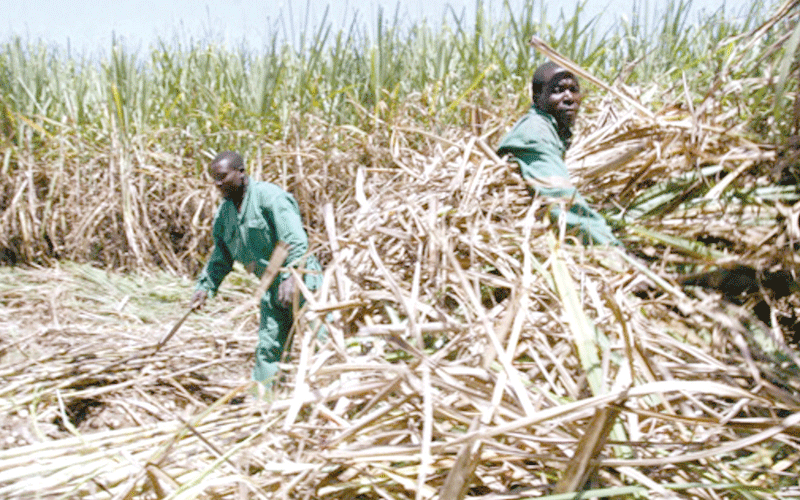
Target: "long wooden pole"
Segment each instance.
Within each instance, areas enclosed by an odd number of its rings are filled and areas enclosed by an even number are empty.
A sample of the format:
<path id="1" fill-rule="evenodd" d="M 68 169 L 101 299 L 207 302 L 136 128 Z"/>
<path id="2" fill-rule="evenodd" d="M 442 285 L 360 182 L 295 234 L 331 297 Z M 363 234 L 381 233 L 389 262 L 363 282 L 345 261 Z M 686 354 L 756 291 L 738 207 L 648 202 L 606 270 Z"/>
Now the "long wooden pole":
<path id="1" fill-rule="evenodd" d="M 289 252 L 289 245 L 285 242 L 279 241 L 272 253 L 266 269 L 262 277 L 256 293 L 257 298 L 262 296 L 276 278 Z M 167 343 L 170 339 L 178 330 L 191 313 L 197 309 L 197 307 L 190 307 L 180 319 L 175 324 L 169 332 L 163 336 L 156 346 L 154 353 Z"/>

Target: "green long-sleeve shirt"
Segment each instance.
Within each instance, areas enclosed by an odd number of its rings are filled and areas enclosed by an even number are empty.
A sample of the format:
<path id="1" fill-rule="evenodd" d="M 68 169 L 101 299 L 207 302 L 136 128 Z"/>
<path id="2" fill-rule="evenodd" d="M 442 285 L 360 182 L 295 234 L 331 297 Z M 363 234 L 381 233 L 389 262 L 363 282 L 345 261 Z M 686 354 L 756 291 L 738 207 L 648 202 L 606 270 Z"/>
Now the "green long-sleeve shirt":
<path id="1" fill-rule="evenodd" d="M 567 228 L 577 230 L 585 244 L 590 243 L 620 245 L 619 241 L 614 237 L 602 216 L 593 210 L 572 184 L 564 160 L 567 144 L 558 134 L 557 123 L 553 117 L 531 105 L 529 112 L 519 120 L 502 141 L 497 151 L 500 156 L 510 154 L 520 167 L 521 174 L 533 195 L 551 199 L 550 216 L 557 221 L 562 211 L 560 207 L 562 202 L 567 209 L 565 215 Z"/>
<path id="2" fill-rule="evenodd" d="M 249 180 L 240 212 L 230 200 L 224 200 L 219 207 L 213 225 L 214 248 L 208 262 L 198 278 L 197 288 L 206 290 L 210 295 L 214 295 L 225 277 L 231 271 L 234 261 L 238 261 L 259 277 L 263 274 L 278 241 L 284 241 L 290 245 L 289 254 L 283 266 L 297 265 L 299 260 L 308 251 L 308 240 L 296 201 L 291 195 L 274 184 Z M 320 268 L 316 259 L 310 258 L 304 267 L 314 269 Z M 306 283 L 313 280 L 305 279 Z"/>

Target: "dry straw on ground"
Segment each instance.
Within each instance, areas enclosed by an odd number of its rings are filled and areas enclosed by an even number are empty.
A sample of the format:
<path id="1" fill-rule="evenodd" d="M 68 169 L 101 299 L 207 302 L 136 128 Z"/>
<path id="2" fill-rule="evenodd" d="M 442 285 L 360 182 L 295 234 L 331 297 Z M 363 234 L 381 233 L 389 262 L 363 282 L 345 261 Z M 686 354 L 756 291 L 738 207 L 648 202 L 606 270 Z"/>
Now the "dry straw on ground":
<path id="1" fill-rule="evenodd" d="M 776 152 L 742 137 L 707 114 L 668 107 L 649 117 L 617 99 L 590 103 L 581 134 L 569 157 L 582 191 L 609 210 L 625 215 L 620 230 L 629 252 L 582 248 L 545 223 L 510 165 L 494 156 L 491 146 L 513 118 L 489 116 L 480 124 L 482 136 L 449 129 L 435 133 L 404 122 L 385 123 L 370 134 L 350 128 L 336 131 L 368 152 L 368 161 L 314 148 L 275 149 L 276 159 L 305 165 L 309 174 L 290 181 L 304 207 L 324 206 L 325 177 L 310 172 L 352 172 L 336 203 L 312 216 L 311 243 L 327 259 L 323 289 L 310 297 L 272 404 L 246 395 L 256 311 L 238 308 L 255 288 L 255 282 L 237 273 L 209 312 L 192 317 L 171 342 L 153 356 L 151 348 L 182 312 L 173 307 L 187 298 L 189 285 L 158 275 L 134 282 L 86 268 L 16 271 L 27 286 L 5 284 L 0 289 L 2 322 L 12 334 L 1 339 L 3 389 L 0 407 L 6 439 L 0 452 L 0 497 L 11 498 L 456 498 L 517 499 L 588 488 L 587 496 L 638 494 L 669 498 L 763 498 L 795 494 L 800 465 L 800 389 L 797 352 L 784 343 L 791 334 L 778 320 L 794 316 L 796 299 L 760 293 L 735 305 L 711 293 L 679 287 L 675 271 L 735 262 L 761 269 L 795 269 L 796 207 L 768 202 L 738 204 L 726 194 L 764 187 Z M 767 303 L 771 321 L 765 324 L 748 309 L 756 302 Z M 328 325 L 328 341 L 316 339 L 318 321 Z M 691 245 L 698 238 L 716 245 Z"/>
<path id="2" fill-rule="evenodd" d="M 608 442 L 579 471 L 598 467 L 588 480 L 593 487 L 648 491 L 674 497 L 731 497 L 738 488 L 768 491 L 797 473 L 800 391 L 790 350 L 746 311 L 711 297 L 689 297 L 674 285 L 657 260 L 648 264 L 610 250 L 590 250 L 565 243 L 535 216 L 535 210 L 511 167 L 491 154 L 483 138 L 455 133 L 440 137 L 397 124 L 386 139 L 393 166 L 359 167 L 351 205 L 330 211 L 326 231 L 314 233 L 330 255 L 323 288 L 308 304 L 307 320 L 324 318 L 330 330 L 330 341 L 318 344 L 309 326 L 302 322 L 294 342 L 286 379 L 271 406 L 243 397 L 254 329 L 254 312 L 237 313 L 235 308 L 255 286 L 243 278 L 234 279 L 225 301 L 205 317 L 193 320 L 155 357 L 141 347 L 153 345 L 168 326 L 125 304 L 142 291 L 121 289 L 101 273 L 74 284 L 70 273 L 30 272 L 63 283 L 32 301 L 33 290 L 7 287 L 2 292 L 6 325 L 14 324 L 14 342 L 5 342 L 3 404 L 8 439 L 0 453 L 0 497 L 181 498 L 218 496 L 284 498 L 456 498 L 462 492 L 486 498 L 530 498 L 550 491 L 560 481 L 595 415 L 614 410 Z M 685 169 L 679 163 L 681 141 L 691 141 L 692 128 L 620 114 L 608 107 L 599 114 L 573 152 L 585 187 L 593 183 L 619 200 L 624 185 L 653 182 Z M 629 151 L 671 137 L 659 158 L 629 161 L 651 163 L 644 168 L 602 169 Z M 685 216 L 663 217 L 648 228 L 679 235 L 695 229 Z M 723 136 L 719 149 L 746 147 L 755 153 L 729 159 L 728 170 L 768 154 Z M 168 302 L 186 290 L 166 284 L 161 293 Z M 21 321 L 20 314 L 43 319 L 46 329 Z M 697 258 L 673 247 L 671 260 Z M 150 313 L 159 319 L 178 318 L 180 311 Z M 495 291 L 507 286 L 511 294 L 495 304 Z M 737 244 L 767 257 L 745 237 Z M 644 299 L 631 292 L 651 287 Z"/>

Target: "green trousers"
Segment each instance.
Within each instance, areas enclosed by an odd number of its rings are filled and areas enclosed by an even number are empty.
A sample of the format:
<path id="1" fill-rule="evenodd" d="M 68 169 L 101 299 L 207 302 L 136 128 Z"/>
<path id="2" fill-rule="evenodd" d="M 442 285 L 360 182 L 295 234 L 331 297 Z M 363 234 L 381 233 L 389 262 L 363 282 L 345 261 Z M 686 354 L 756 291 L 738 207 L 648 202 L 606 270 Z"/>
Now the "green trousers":
<path id="1" fill-rule="evenodd" d="M 289 347 L 287 343 L 294 319 L 291 308 L 284 308 L 277 299 L 279 284 L 277 280 L 263 295 L 260 302 L 260 325 L 258 333 L 258 341 L 255 351 L 255 364 L 252 371 L 252 379 L 258 381 L 267 386 L 271 386 L 278 372 L 278 365 L 285 349 Z M 304 283 L 309 290 L 317 290 L 322 283 L 321 266 L 315 257 L 309 257 L 307 264 L 307 269 L 317 271 L 315 274 L 305 274 Z M 304 305 L 305 299 L 300 295 L 299 308 Z M 326 336 L 322 331 L 322 337 Z"/>
<path id="2" fill-rule="evenodd" d="M 252 379 L 270 386 L 278 372 L 278 364 L 286 345 L 293 321 L 292 309 L 282 307 L 278 302 L 272 290 L 268 290 L 262 297 L 260 307 L 260 327 L 258 333 L 258 341 L 255 351 L 255 364 L 252 371 Z"/>

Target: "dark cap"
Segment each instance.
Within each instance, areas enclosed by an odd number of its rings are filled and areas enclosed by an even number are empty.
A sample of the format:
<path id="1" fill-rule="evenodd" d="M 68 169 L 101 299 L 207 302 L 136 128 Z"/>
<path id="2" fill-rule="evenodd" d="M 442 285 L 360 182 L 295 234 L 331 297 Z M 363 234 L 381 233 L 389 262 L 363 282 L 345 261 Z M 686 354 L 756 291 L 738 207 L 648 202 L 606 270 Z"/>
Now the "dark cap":
<path id="1" fill-rule="evenodd" d="M 548 61 L 538 67 L 534 73 L 532 80 L 532 92 L 534 96 L 540 94 L 547 83 L 553 79 L 557 75 L 564 74 L 574 76 L 570 71 L 551 61 Z"/>

